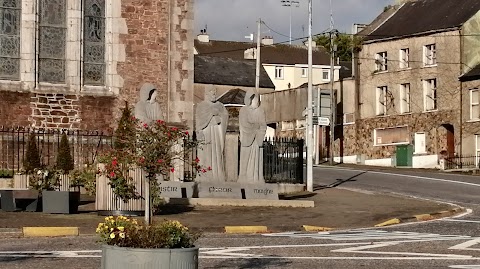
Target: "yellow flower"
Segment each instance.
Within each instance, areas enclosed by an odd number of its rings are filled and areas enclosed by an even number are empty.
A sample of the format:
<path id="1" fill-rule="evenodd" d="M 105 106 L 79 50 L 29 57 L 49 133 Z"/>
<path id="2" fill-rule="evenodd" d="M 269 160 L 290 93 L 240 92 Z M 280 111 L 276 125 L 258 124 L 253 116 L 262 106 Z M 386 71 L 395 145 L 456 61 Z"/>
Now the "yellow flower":
<path id="1" fill-rule="evenodd" d="M 125 232 L 124 234 L 123 232 L 119 234 L 120 238 L 123 238 L 121 239 L 125 238 Z"/>
<path id="2" fill-rule="evenodd" d="M 114 228 L 110 228 L 110 232 L 113 232 Z"/>
<path id="3" fill-rule="evenodd" d="M 123 232 L 124 231 L 124 227 L 120 227 L 122 226 L 118 227 L 119 230 Z"/>
<path id="4" fill-rule="evenodd" d="M 115 237 L 115 233 L 111 233 L 110 236 L 111 239 L 114 239 Z"/>
<path id="5" fill-rule="evenodd" d="M 96 233 L 99 233 L 100 232 L 100 228 L 97 228 L 96 231 Z"/>

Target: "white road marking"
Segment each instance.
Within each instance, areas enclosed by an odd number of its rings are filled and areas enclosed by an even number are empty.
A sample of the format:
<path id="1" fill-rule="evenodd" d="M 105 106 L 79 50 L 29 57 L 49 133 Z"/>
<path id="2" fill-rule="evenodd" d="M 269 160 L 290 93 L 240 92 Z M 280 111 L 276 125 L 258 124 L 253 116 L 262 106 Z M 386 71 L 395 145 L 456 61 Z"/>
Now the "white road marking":
<path id="1" fill-rule="evenodd" d="M 480 269 L 480 265 L 451 265 L 453 266 L 449 266 L 449 268 L 462 269 Z"/>
<path id="2" fill-rule="evenodd" d="M 479 244 L 480 244 L 480 238 L 476 238 L 474 239 L 473 239 L 463 243 L 451 247 L 448 249 L 465 250 L 473 250 L 480 251 L 480 248 L 472 248 L 470 247 Z"/>
<path id="3" fill-rule="evenodd" d="M 450 183 L 466 185 L 471 186 L 480 187 L 480 184 L 478 184 L 467 182 L 443 179 L 428 177 L 411 175 L 386 172 L 374 171 L 364 170 L 350 169 L 346 169 L 331 167 L 325 167 L 321 166 L 323 167 L 317 167 L 323 169 L 343 170 L 359 172 L 365 172 L 375 174 L 387 175 L 405 177 L 420 179 L 424 179 L 433 181 L 437 181 Z"/>
<path id="4" fill-rule="evenodd" d="M 457 222 L 472 223 L 480 223 L 480 221 L 470 220 L 454 219 L 443 219 L 443 221 Z"/>

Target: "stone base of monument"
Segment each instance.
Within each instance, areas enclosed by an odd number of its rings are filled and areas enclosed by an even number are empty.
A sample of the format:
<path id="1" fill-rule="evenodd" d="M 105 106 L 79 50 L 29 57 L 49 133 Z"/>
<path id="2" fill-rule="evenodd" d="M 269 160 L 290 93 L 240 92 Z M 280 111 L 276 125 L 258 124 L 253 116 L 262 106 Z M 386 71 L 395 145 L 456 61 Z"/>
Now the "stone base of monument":
<path id="1" fill-rule="evenodd" d="M 304 208 L 309 208 L 314 207 L 314 201 L 304 200 L 279 200 L 257 199 L 239 199 L 217 198 L 189 198 L 185 199 L 181 198 L 165 198 L 165 202 L 169 205 L 194 206 L 224 206 L 247 207 L 281 207 Z"/>
<path id="2" fill-rule="evenodd" d="M 198 192 L 198 198 L 218 198 L 241 199 L 256 199 L 275 200 L 279 200 L 278 193 L 278 189 L 276 184 L 251 184 L 233 183 L 229 183 L 221 182 L 223 183 L 207 182 L 201 182 L 197 184 Z"/>
<path id="3" fill-rule="evenodd" d="M 192 182 L 169 181 L 160 181 L 160 186 L 161 196 L 165 198 L 190 198 L 194 197 L 196 190 L 196 183 Z"/>

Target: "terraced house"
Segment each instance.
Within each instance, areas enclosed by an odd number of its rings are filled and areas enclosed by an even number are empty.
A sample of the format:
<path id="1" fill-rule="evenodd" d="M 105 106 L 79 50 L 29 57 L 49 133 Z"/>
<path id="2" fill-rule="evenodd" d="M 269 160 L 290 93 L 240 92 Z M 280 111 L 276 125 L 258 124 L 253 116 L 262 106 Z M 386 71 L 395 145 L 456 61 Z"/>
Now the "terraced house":
<path id="1" fill-rule="evenodd" d="M 480 33 L 478 27 L 480 20 L 480 0 L 417 0 L 404 3 L 391 8 L 377 18 L 371 26 L 360 33 L 364 38 L 364 43 L 358 57 L 360 86 L 356 95 L 357 116 L 356 124 L 357 156 L 348 156 L 349 160 L 368 164 L 422 167 L 437 167 L 440 159 L 471 154 L 478 154 L 480 145 L 478 137 L 479 131 L 478 85 L 475 81 L 475 68 L 480 62 L 478 47 L 480 43 Z M 459 78 L 468 79 L 475 82 L 464 83 Z"/>
<path id="2" fill-rule="evenodd" d="M 126 99 L 132 105 L 136 102 L 138 89 L 144 82 L 154 83 L 160 91 L 159 97 L 166 119 L 171 122 L 191 123 L 193 110 L 193 0 L 153 0 L 149 1 L 113 0 L 0 0 L 0 125 L 10 127 L 17 126 L 43 128 L 63 128 L 77 130 L 107 130 L 115 127 L 115 118 Z"/>

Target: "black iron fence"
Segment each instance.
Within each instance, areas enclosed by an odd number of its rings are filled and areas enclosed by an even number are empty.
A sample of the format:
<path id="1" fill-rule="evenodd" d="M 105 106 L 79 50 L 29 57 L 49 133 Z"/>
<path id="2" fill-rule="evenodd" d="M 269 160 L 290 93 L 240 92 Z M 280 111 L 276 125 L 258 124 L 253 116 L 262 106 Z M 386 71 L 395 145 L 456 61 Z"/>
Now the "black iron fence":
<path id="1" fill-rule="evenodd" d="M 0 127 L 0 169 L 18 171 L 22 169 L 30 134 L 34 133 L 37 143 L 37 147 L 41 157 L 41 163 L 48 166 L 55 165 L 59 146 L 62 134 L 67 134 L 71 149 L 72 156 L 76 167 L 80 167 L 84 165 L 93 163 L 98 155 L 104 150 L 110 149 L 113 141 L 112 136 L 98 131 L 92 131 L 44 129 L 16 128 L 10 128 Z"/>
<path id="2" fill-rule="evenodd" d="M 291 138 L 272 138 L 270 139 L 266 139 L 263 144 L 264 178 L 267 183 L 284 183 L 303 184 L 303 164 L 304 154 L 303 150 L 304 146 L 304 140 L 299 140 Z"/>
<path id="3" fill-rule="evenodd" d="M 459 156 L 449 157 L 445 158 L 445 170 L 458 169 L 480 168 L 479 167 L 479 160 L 477 156 L 473 155 L 468 155 L 470 156 Z"/>

